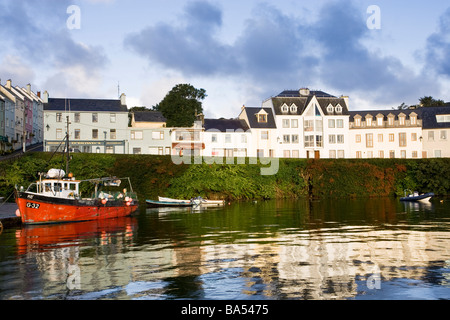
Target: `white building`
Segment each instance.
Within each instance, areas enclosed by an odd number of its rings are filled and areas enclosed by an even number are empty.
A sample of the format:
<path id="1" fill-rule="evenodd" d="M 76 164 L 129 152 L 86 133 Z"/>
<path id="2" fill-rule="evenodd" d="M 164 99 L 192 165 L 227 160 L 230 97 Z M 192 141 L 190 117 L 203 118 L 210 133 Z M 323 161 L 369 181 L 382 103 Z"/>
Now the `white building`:
<path id="1" fill-rule="evenodd" d="M 350 112 L 350 141 L 351 153 L 350 158 L 406 158 L 411 159 L 422 158 L 422 123 L 417 110 L 388 110 L 356 111 Z"/>
<path id="2" fill-rule="evenodd" d="M 59 99 L 53 98 L 49 98 L 46 91 L 43 96 L 44 106 L 44 130 L 45 134 L 44 145 L 44 150 L 51 152 L 57 150 L 63 150 L 65 143 L 61 144 L 66 135 L 67 129 L 67 119 L 70 124 L 69 129 L 70 147 L 74 152 L 95 153 L 111 153 L 124 154 L 128 153 L 128 144 L 130 139 L 129 135 L 130 131 L 128 127 L 128 110 L 126 104 L 126 98 L 123 93 L 120 100 L 80 99 L 71 99 L 65 98 Z"/>
<path id="3" fill-rule="evenodd" d="M 417 110 L 422 119 L 422 130 L 423 158 L 433 158 L 450 157 L 450 106 L 446 106 L 444 107 L 424 107 Z"/>
<path id="4" fill-rule="evenodd" d="M 167 155 L 172 155 L 172 138 L 171 140 L 172 129 L 166 127 L 166 120 L 159 111 L 144 111 L 140 112 L 131 112 L 131 122 L 129 148 L 128 153 L 133 154 Z"/>
<path id="5" fill-rule="evenodd" d="M 308 89 L 301 89 L 298 91 L 284 91 L 277 96 L 269 99 L 263 102 L 263 107 L 272 109 L 275 117 L 277 132 L 275 152 L 275 157 L 286 158 L 345 158 L 349 156 L 349 146 L 348 141 L 349 137 L 348 122 L 349 124 L 348 101 L 348 97 L 342 97 L 338 98 L 321 91 L 311 91 Z"/>
<path id="6" fill-rule="evenodd" d="M 203 142 L 205 146 L 203 153 L 203 157 L 215 157 L 219 159 L 227 158 L 227 162 L 234 163 L 234 158 L 244 158 L 248 156 L 251 145 L 251 133 L 248 126 L 244 120 L 236 119 L 205 119 L 204 122 Z"/>

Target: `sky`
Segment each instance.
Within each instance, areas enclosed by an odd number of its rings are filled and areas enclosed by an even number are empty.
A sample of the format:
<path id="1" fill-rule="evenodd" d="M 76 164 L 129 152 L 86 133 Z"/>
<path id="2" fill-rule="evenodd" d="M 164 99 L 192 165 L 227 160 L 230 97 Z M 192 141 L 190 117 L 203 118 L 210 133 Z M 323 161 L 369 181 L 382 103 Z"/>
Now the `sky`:
<path id="1" fill-rule="evenodd" d="M 257 0 L 0 0 L 0 80 L 3 85 L 10 78 L 14 86 L 25 86 L 30 82 L 33 91 L 47 91 L 52 98 L 81 98 L 118 99 L 119 94 L 126 93 L 128 107 L 143 106 L 150 108 L 160 102 L 175 85 L 185 83 L 205 89 L 208 97 L 202 102 L 206 118 L 234 118 L 238 116 L 242 106 L 257 107 L 265 100 L 285 90 L 297 90 L 304 87 L 323 91 L 336 96 L 350 96 L 349 110 L 391 109 L 402 104 L 413 105 L 424 95 L 450 102 L 450 3 L 446 0 L 411 1 L 401 0 L 302 0 L 261 1 Z"/>

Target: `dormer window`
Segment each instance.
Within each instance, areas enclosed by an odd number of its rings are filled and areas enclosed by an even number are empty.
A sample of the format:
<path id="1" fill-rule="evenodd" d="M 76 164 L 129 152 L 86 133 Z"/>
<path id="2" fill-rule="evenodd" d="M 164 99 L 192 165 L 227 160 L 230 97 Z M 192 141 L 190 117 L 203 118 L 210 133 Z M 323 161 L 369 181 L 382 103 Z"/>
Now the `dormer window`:
<path id="1" fill-rule="evenodd" d="M 368 127 L 372 127 L 372 122 L 373 118 L 372 115 L 366 115 L 366 126 Z"/>
<path id="2" fill-rule="evenodd" d="M 283 104 L 283 106 L 281 108 L 282 113 L 288 113 L 289 111 L 289 107 L 285 104 Z"/>
<path id="3" fill-rule="evenodd" d="M 343 110 L 341 106 L 338 104 L 335 109 L 336 113 L 341 114 Z"/>
<path id="4" fill-rule="evenodd" d="M 395 116 L 394 115 L 390 113 L 388 116 L 388 125 L 390 126 L 394 126 L 394 120 Z"/>
<path id="5" fill-rule="evenodd" d="M 354 120 L 354 126 L 356 127 L 360 127 L 361 125 L 361 116 L 359 115 L 355 115 Z"/>
<path id="6" fill-rule="evenodd" d="M 417 114 L 413 112 L 413 113 L 410 114 L 410 124 L 413 126 L 417 125 Z"/>
<path id="7" fill-rule="evenodd" d="M 267 117 L 268 113 L 263 109 L 262 109 L 256 114 L 257 120 L 257 122 L 260 123 L 266 123 L 268 122 L 268 118 Z"/>
<path id="8" fill-rule="evenodd" d="M 292 104 L 290 108 L 290 112 L 293 113 L 295 113 L 296 114 L 298 109 L 296 105 L 294 104 Z"/>
<path id="9" fill-rule="evenodd" d="M 382 114 L 378 114 L 377 117 L 377 126 L 381 127 L 383 126 L 383 122 L 384 116 Z"/>
<path id="10" fill-rule="evenodd" d="M 399 124 L 400 126 L 404 126 L 406 123 L 405 124 L 406 115 L 402 113 L 400 114 L 399 115 Z"/>
<path id="11" fill-rule="evenodd" d="M 327 108 L 327 112 L 330 114 L 334 112 L 334 107 L 330 104 Z"/>

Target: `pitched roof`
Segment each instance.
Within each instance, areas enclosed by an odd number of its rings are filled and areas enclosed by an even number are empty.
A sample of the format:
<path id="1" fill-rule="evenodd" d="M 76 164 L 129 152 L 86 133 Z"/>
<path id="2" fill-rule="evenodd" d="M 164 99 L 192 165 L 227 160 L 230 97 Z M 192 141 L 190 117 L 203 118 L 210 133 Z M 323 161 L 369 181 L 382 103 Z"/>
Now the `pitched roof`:
<path id="1" fill-rule="evenodd" d="M 345 98 L 338 98 L 322 91 L 307 91 L 308 94 L 301 94 L 300 91 L 287 90 L 272 98 L 272 102 L 274 109 L 276 115 L 282 115 L 287 114 L 282 112 L 281 107 L 285 104 L 290 108 L 294 103 L 297 107 L 297 112 L 293 114 L 302 115 L 313 98 L 315 96 L 324 115 L 348 115 L 348 108 Z M 339 104 L 342 108 L 342 113 L 336 113 L 334 108 Z M 327 108 L 329 105 L 333 105 L 333 112 L 328 112 Z M 291 112 L 288 114 L 292 114 Z"/>
<path id="2" fill-rule="evenodd" d="M 249 126 L 250 128 L 259 129 L 276 129 L 276 125 L 273 113 L 271 108 L 249 107 L 245 107 L 244 111 L 242 112 L 246 112 L 248 121 L 249 121 Z M 257 121 L 257 117 L 256 115 L 262 110 L 264 110 L 267 114 L 267 121 L 266 123 L 260 122 Z"/>
<path id="3" fill-rule="evenodd" d="M 249 130 L 249 128 L 245 120 L 237 119 L 205 119 L 204 122 L 204 127 L 206 131 L 211 130 L 223 132 L 232 131 L 242 130 L 245 131 Z"/>
<path id="4" fill-rule="evenodd" d="M 136 112 L 132 112 L 134 113 L 134 118 L 135 122 L 166 122 L 167 120 L 162 114 L 161 112 L 157 111 L 140 111 Z"/>
<path id="5" fill-rule="evenodd" d="M 54 98 L 49 98 L 48 103 L 44 104 L 44 111 L 65 111 L 70 109 L 70 111 L 90 112 L 94 111 L 103 112 L 128 112 L 127 105 L 122 105 L 120 100 L 89 99 L 76 99 Z"/>

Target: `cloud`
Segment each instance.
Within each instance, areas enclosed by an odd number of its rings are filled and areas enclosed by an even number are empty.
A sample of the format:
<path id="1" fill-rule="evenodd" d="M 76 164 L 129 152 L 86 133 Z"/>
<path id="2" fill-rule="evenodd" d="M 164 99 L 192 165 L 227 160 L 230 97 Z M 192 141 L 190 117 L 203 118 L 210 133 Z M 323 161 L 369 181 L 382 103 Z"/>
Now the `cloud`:
<path id="1" fill-rule="evenodd" d="M 438 31 L 429 36 L 427 40 L 426 61 L 427 67 L 434 71 L 439 75 L 445 76 L 446 78 L 450 78 L 450 59 L 449 61 L 450 53 L 450 7 L 441 17 L 440 19 Z"/>
<path id="2" fill-rule="evenodd" d="M 29 0 L 20 1 L 0 1 L 0 36 L 8 44 L 0 49 L 0 53 L 8 47 L 8 53 L 19 56 L 22 62 L 32 66 L 41 67 L 48 70 L 56 69 L 55 73 L 72 68 L 72 70 L 82 70 L 86 74 L 98 72 L 107 65 L 108 59 L 101 47 L 89 46 L 74 40 L 66 22 L 69 17 L 66 9 L 71 5 L 71 1 L 65 0 L 43 0 L 39 1 Z"/>

